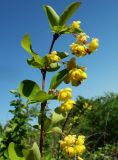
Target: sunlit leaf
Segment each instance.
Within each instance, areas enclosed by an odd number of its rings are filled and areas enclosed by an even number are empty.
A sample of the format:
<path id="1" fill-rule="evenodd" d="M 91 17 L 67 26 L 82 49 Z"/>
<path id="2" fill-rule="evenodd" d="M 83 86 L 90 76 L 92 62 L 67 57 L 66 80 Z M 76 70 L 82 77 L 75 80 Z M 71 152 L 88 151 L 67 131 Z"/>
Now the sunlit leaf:
<path id="1" fill-rule="evenodd" d="M 9 160 L 25 160 L 25 159 L 22 155 L 20 156 L 21 155 L 17 154 L 15 147 L 15 145 L 12 141 L 9 145 L 8 150 Z"/>
<path id="2" fill-rule="evenodd" d="M 47 64 L 47 60 L 46 56 L 41 58 L 39 55 L 32 55 L 34 56 L 30 59 L 27 59 L 27 63 L 33 67 L 34 68 L 45 68 L 46 64 Z"/>
<path id="3" fill-rule="evenodd" d="M 25 34 L 21 42 L 21 45 L 25 50 L 26 51 L 32 55 L 34 55 L 35 54 L 32 49 L 32 46 L 30 36 L 29 34 Z"/>
<path id="4" fill-rule="evenodd" d="M 34 143 L 32 148 L 30 149 L 25 150 L 27 149 L 23 149 L 23 155 L 25 156 L 25 160 L 41 160 L 41 156 L 38 145 L 35 143 Z"/>
<path id="5" fill-rule="evenodd" d="M 64 79 L 68 72 L 68 71 L 69 70 L 65 69 L 60 71 L 55 75 L 53 76 L 50 84 L 50 89 L 54 89 L 57 88 Z"/>
<path id="6" fill-rule="evenodd" d="M 55 133 L 62 134 L 62 132 L 61 128 L 57 127 L 53 127 L 48 133 Z"/>
<path id="7" fill-rule="evenodd" d="M 44 8 L 44 10 L 48 18 L 49 23 L 51 28 L 55 27 L 53 26 L 58 26 L 59 22 L 59 17 L 57 13 L 55 11 L 51 6 L 45 5 Z"/>
<path id="8" fill-rule="evenodd" d="M 34 143 L 32 148 L 34 156 L 34 160 L 41 160 L 41 156 L 38 145 L 35 143 Z"/>
<path id="9" fill-rule="evenodd" d="M 54 111 L 51 118 L 51 122 L 53 125 L 59 122 L 64 119 L 64 116 L 61 114 L 59 114 Z"/>
<path id="10" fill-rule="evenodd" d="M 39 88 L 38 83 L 37 85 L 34 81 L 30 80 L 25 80 L 21 82 L 19 86 L 18 90 L 21 96 L 23 96 L 25 98 L 29 99 L 29 100 L 33 98 L 31 97 L 34 97 L 40 90 L 40 86 Z"/>
<path id="11" fill-rule="evenodd" d="M 41 90 L 33 94 L 31 98 L 30 99 L 29 103 L 40 102 L 41 102 L 53 99 L 55 98 L 55 95 L 52 95 L 51 93 L 51 95 L 47 93 L 44 91 Z"/>
<path id="12" fill-rule="evenodd" d="M 74 13 L 78 8 L 79 7 L 81 3 L 79 2 L 73 2 L 75 3 L 71 3 L 64 11 L 60 17 L 59 25 L 61 26 L 65 24 Z"/>

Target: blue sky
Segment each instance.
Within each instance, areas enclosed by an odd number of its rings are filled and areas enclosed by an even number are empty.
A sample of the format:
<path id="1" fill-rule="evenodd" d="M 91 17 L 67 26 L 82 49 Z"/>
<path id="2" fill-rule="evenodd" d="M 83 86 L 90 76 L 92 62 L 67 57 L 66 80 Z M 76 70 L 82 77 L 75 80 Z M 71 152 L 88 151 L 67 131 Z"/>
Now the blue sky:
<path id="1" fill-rule="evenodd" d="M 47 18 L 43 10 L 42 6 L 45 4 L 51 5 L 60 15 L 64 8 L 73 0 L 57 0 L 59 1 L 51 0 L 22 0 L 18 1 L 14 0 L 0 0 L 0 59 L 1 57 L 0 66 L 0 110 L 1 108 L 0 117 L 0 123 L 5 123 L 10 117 L 8 110 L 10 109 L 9 104 L 10 100 L 14 98 L 9 92 L 10 89 L 16 89 L 21 81 L 25 79 L 30 79 L 35 81 L 40 84 L 41 80 L 40 72 L 38 70 L 31 68 L 27 65 L 26 60 L 29 56 L 21 47 L 20 43 L 22 38 L 25 33 L 29 33 L 31 37 L 32 41 L 33 49 L 41 55 L 43 55 L 48 52 L 50 44 L 52 38 L 52 34 L 48 24 Z M 69 21 L 68 24 L 69 24 L 74 20 L 81 20 L 81 26 L 87 34 L 91 37 L 98 37 L 100 41 L 100 46 L 97 52 L 90 56 L 88 56 L 78 59 L 79 64 L 87 67 L 88 78 L 82 85 L 77 88 L 73 87 L 73 95 L 75 99 L 77 95 L 81 95 L 87 97 L 93 97 L 101 95 L 108 91 L 117 92 L 118 90 L 118 71 L 118 43 L 118 19 L 117 21 L 118 13 L 118 0 L 112 0 L 114 1 L 106 0 L 83 0 L 81 6 L 78 10 Z M 74 40 L 72 36 L 66 35 L 60 38 L 56 43 L 54 47 L 54 50 L 66 51 L 69 52 L 69 46 Z M 52 75 L 51 76 L 47 75 L 48 80 L 46 84 L 48 85 Z M 60 88 L 65 86 L 61 85 Z"/>

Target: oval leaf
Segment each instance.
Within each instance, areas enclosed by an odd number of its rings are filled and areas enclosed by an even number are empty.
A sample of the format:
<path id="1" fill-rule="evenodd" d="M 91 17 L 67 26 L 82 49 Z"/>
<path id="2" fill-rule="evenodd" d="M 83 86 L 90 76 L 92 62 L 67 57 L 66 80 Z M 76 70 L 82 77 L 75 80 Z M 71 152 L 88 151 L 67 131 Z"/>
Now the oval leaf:
<path id="1" fill-rule="evenodd" d="M 24 155 L 25 159 L 26 160 L 41 160 L 41 155 L 37 144 L 35 143 L 34 143 L 32 148 L 30 149 L 25 150 L 27 149 L 23 149 L 23 151 L 22 151 Z"/>
<path id="2" fill-rule="evenodd" d="M 41 160 L 41 156 L 38 145 L 35 143 L 34 143 L 32 148 L 34 156 L 34 160 Z"/>
<path id="3" fill-rule="evenodd" d="M 53 133 L 62 134 L 62 129 L 58 127 L 53 127 L 49 133 Z"/>
<path id="4" fill-rule="evenodd" d="M 41 90 L 40 89 L 38 85 L 38 83 L 37 85 L 34 81 L 30 80 L 25 80 L 21 82 L 19 86 L 18 90 L 21 96 L 23 96 L 25 98 L 30 99 L 28 100 L 32 99 L 32 96 L 33 98 L 36 94 L 37 93 Z"/>
<path id="5" fill-rule="evenodd" d="M 53 27 L 58 25 L 59 23 L 59 17 L 57 13 L 55 11 L 51 6 L 45 5 L 44 8 L 44 10 L 48 18 L 49 23 L 51 28 L 53 28 Z"/>
<path id="6" fill-rule="evenodd" d="M 30 98 L 29 104 L 33 103 L 42 102 L 56 98 L 55 97 L 55 95 L 52 95 L 51 93 L 51 95 L 41 90 L 39 91 L 34 93 Z"/>
<path id="7" fill-rule="evenodd" d="M 53 77 L 50 84 L 50 89 L 53 89 L 57 88 L 64 79 L 68 72 L 68 71 L 69 70 L 66 69 L 62 70 L 55 75 Z"/>
<path id="8" fill-rule="evenodd" d="M 64 11 L 60 17 L 59 25 L 65 25 L 65 24 L 74 13 L 78 8 L 79 7 L 81 3 L 79 2 L 74 2 L 76 3 L 71 3 Z"/>
<path id="9" fill-rule="evenodd" d="M 32 55 L 34 55 L 34 53 L 32 49 L 32 43 L 31 45 L 30 35 L 29 34 L 25 34 L 21 42 L 21 45 L 24 49 L 26 51 Z"/>
<path id="10" fill-rule="evenodd" d="M 59 122 L 64 119 L 64 116 L 61 114 L 59 114 L 54 111 L 52 114 L 51 121 L 52 126 L 53 125 Z"/>
<path id="11" fill-rule="evenodd" d="M 12 141 L 9 145 L 8 150 L 9 160 L 25 160 L 25 158 L 21 156 L 21 157 L 18 156 L 15 149 L 15 145 Z"/>

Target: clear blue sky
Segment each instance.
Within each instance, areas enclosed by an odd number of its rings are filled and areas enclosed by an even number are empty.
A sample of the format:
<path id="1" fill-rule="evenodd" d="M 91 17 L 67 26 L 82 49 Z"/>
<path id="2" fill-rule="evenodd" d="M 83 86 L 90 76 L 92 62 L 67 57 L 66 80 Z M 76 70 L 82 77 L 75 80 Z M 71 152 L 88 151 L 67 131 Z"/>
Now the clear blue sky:
<path id="1" fill-rule="evenodd" d="M 19 1 L 13 0 L 0 0 L 0 111 L 0 122 L 5 123 L 9 119 L 10 115 L 8 112 L 9 108 L 10 110 L 9 103 L 14 97 L 9 93 L 9 89 L 16 89 L 18 86 L 21 80 L 27 79 L 31 79 L 36 81 L 40 84 L 40 73 L 39 71 L 29 67 L 26 63 L 26 59 L 30 56 L 21 48 L 20 42 L 22 38 L 25 33 L 29 33 L 31 37 L 34 50 L 41 55 L 47 53 L 50 45 L 50 42 L 52 38 L 52 34 L 49 27 L 47 19 L 42 7 L 45 3 L 46 4 L 53 6 L 58 13 L 60 14 L 63 10 L 72 0 L 20 0 Z M 79 64 L 87 66 L 87 70 L 88 78 L 81 86 L 77 88 L 73 87 L 74 99 L 77 95 L 81 95 L 87 97 L 92 97 L 102 95 L 107 91 L 118 92 L 118 53 L 118 0 L 83 0 L 80 8 L 69 21 L 70 24 L 74 20 L 81 20 L 81 26 L 91 38 L 94 37 L 98 37 L 100 41 L 100 46 L 97 52 L 90 56 L 85 57 L 78 60 Z M 54 50 L 69 51 L 69 46 L 74 40 L 71 36 L 67 35 L 59 39 L 55 45 Z M 52 77 L 48 75 L 48 79 L 47 84 L 49 84 L 49 80 Z"/>

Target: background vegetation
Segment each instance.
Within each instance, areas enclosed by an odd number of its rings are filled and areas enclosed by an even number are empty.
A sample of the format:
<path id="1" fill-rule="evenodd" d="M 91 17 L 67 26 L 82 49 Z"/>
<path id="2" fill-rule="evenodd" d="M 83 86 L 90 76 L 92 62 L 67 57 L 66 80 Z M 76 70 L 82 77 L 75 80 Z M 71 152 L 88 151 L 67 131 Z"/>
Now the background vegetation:
<path id="1" fill-rule="evenodd" d="M 69 115 L 66 120 L 66 123 L 62 120 L 59 125 L 62 126 L 64 131 L 69 134 L 83 134 L 87 137 L 86 142 L 87 151 L 84 156 L 86 160 L 103 160 L 101 159 L 109 160 L 113 160 L 118 159 L 118 118 L 118 94 L 112 93 L 108 93 L 103 96 L 89 99 L 79 96 L 77 98 L 77 105 L 74 109 L 70 111 Z M 5 126 L 0 125 L 0 156 L 7 160 L 8 157 L 7 150 L 10 142 L 14 142 L 18 147 L 26 148 L 31 147 L 34 142 L 39 143 L 38 136 L 38 127 L 41 127 L 36 125 L 30 125 L 35 122 L 37 114 L 37 106 L 29 106 L 23 103 L 22 99 L 16 91 L 12 91 L 16 98 L 15 100 L 11 101 L 10 106 L 11 104 L 12 110 L 9 111 L 13 114 L 13 118 L 7 122 Z M 47 159 L 51 159 L 49 153 L 53 153 L 53 159 L 57 155 L 59 150 L 57 142 L 61 137 L 54 133 L 48 136 L 45 142 L 45 146 L 47 149 L 45 153 L 47 158 Z M 67 159 L 64 158 L 62 153 L 62 159 Z M 59 154 L 61 154 L 61 150 L 60 152 Z"/>

